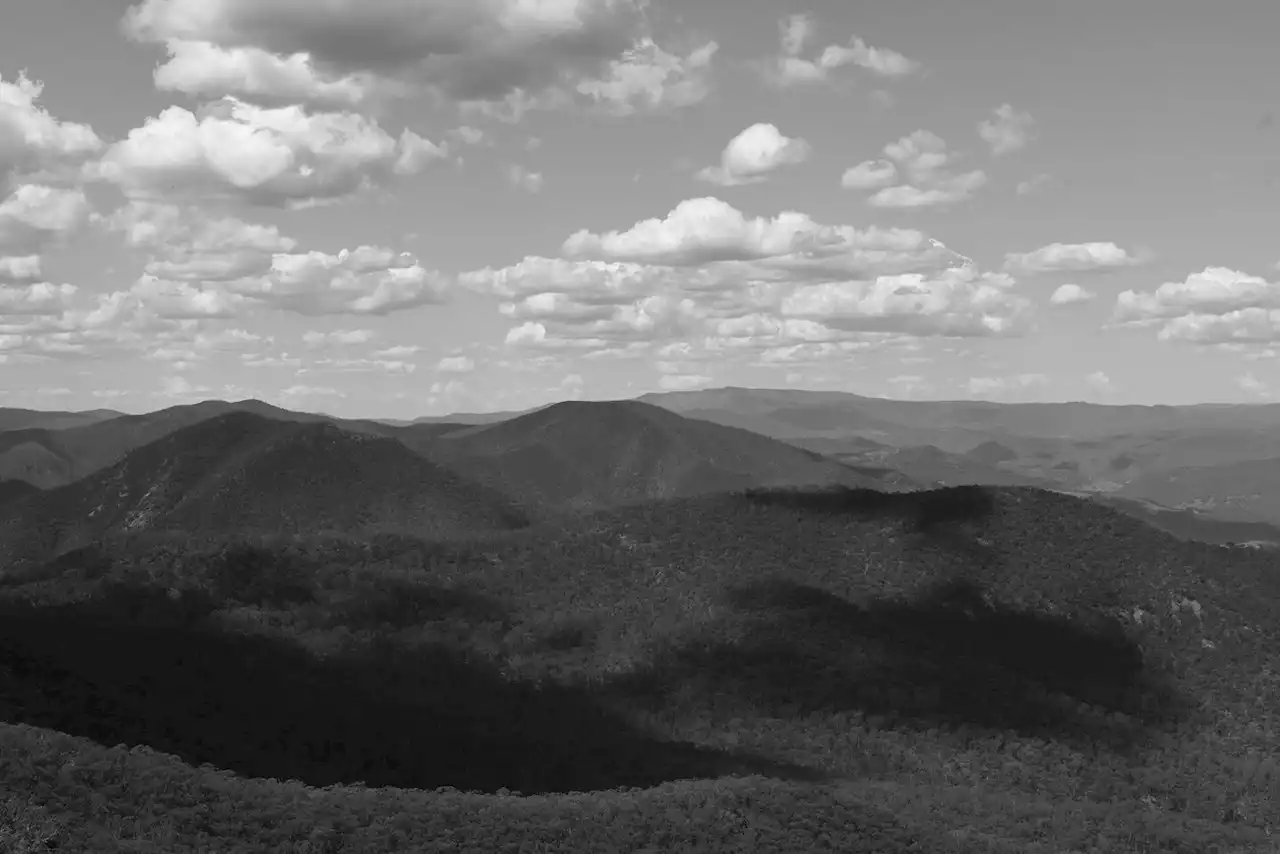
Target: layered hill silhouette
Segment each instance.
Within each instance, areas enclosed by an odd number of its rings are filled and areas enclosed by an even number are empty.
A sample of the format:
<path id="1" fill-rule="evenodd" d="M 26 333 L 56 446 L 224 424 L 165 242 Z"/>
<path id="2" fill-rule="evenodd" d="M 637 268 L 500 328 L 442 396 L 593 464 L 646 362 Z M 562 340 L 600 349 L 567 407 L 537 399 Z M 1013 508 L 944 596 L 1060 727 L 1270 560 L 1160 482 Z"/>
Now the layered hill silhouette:
<path id="1" fill-rule="evenodd" d="M 62 411 L 48 411 L 0 407 L 0 432 L 12 430 L 33 429 L 59 430 L 72 427 L 89 425 L 119 417 L 123 413 L 104 409 L 74 412 Z"/>
<path id="2" fill-rule="evenodd" d="M 525 525 L 524 515 L 505 497 L 432 463 L 393 439 L 353 433 L 324 422 L 300 424 L 236 411 L 184 427 L 127 454 L 123 460 L 80 481 L 9 503 L 0 514 L 0 563 L 44 558 L 120 532 L 173 530 L 205 535 L 250 534 L 314 535 L 329 532 L 388 531 L 435 537 L 510 529 Z"/>
<path id="3" fill-rule="evenodd" d="M 908 480 L 888 471 L 854 468 L 814 453 L 751 432 L 682 417 L 659 407 L 634 401 L 561 403 L 504 421 L 436 432 L 418 441 L 403 437 L 423 453 L 482 480 L 532 506 L 579 510 L 654 499 L 781 485 L 838 485 L 889 488 L 905 486 Z"/>

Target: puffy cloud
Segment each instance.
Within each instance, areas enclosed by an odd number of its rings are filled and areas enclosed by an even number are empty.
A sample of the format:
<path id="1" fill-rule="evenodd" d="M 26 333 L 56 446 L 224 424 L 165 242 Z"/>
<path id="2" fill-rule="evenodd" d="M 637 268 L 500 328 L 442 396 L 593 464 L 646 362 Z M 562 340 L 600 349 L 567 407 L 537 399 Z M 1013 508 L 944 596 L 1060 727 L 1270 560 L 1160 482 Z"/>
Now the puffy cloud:
<path id="1" fill-rule="evenodd" d="M 127 245 L 152 253 L 144 272 L 156 277 L 179 280 L 206 281 L 226 281 L 264 273 L 270 270 L 274 253 L 293 251 L 297 241 L 281 235 L 276 227 L 245 222 L 236 218 L 211 216 L 198 208 L 134 201 L 117 210 L 107 220 L 108 227 L 123 234 Z"/>
<path id="2" fill-rule="evenodd" d="M 1160 326 L 1160 340 L 1183 340 L 1201 344 L 1246 343 L 1262 343 L 1280 340 L 1280 284 L 1260 277 L 1221 267 L 1209 267 L 1201 272 L 1190 275 L 1183 282 L 1167 282 L 1150 292 L 1127 290 L 1118 295 L 1113 318 L 1120 324 Z"/>
<path id="3" fill-rule="evenodd" d="M 512 164 L 507 167 L 507 179 L 513 186 L 535 194 L 540 192 L 544 184 L 543 175 L 539 172 L 532 172 L 517 164 Z"/>
<path id="4" fill-rule="evenodd" d="M 353 250 L 342 250 L 336 256 L 316 251 L 292 254 L 283 253 L 274 255 L 270 271 L 265 276 L 236 281 L 228 286 L 237 293 L 275 307 L 307 315 L 342 314 L 383 315 L 396 311 L 443 301 L 449 284 L 439 273 L 425 269 L 413 255 L 378 247 L 360 246 Z"/>
<path id="5" fill-rule="evenodd" d="M 732 139 L 721 154 L 720 165 L 703 168 L 697 175 L 699 179 L 726 186 L 730 186 L 760 182 L 782 167 L 799 164 L 808 158 L 811 152 L 811 145 L 803 139 L 785 137 L 774 124 L 758 123 L 747 128 Z"/>
<path id="6" fill-rule="evenodd" d="M 1271 393 L 1267 384 L 1251 373 L 1247 373 L 1235 378 L 1235 382 L 1236 386 L 1246 393 L 1260 397 L 1270 397 Z"/>
<path id="7" fill-rule="evenodd" d="M 599 103 L 615 115 L 629 115 L 641 110 L 648 111 L 666 107 L 677 108 L 694 105 L 705 99 L 710 91 L 710 72 L 713 58 L 718 50 L 718 44 L 712 40 L 696 48 L 683 58 L 661 48 L 650 38 L 643 38 L 616 60 L 610 62 L 607 72 L 599 78 L 583 80 L 576 87 L 578 92 Z"/>
<path id="8" fill-rule="evenodd" d="M 1094 391 L 1100 393 L 1105 393 L 1114 390 L 1114 384 L 1109 375 L 1101 371 L 1097 371 L 1086 376 L 1085 380 L 1087 385 Z"/>
<path id="9" fill-rule="evenodd" d="M 1019 375 L 1004 377 L 971 377 L 966 384 L 966 390 L 971 396 L 989 398 L 1002 398 L 1045 385 L 1048 381 L 1048 377 L 1044 374 L 1034 373 L 1025 373 Z"/>
<path id="10" fill-rule="evenodd" d="M 206 41 L 170 39 L 165 43 L 170 58 L 154 70 L 154 81 L 157 89 L 210 98 L 232 96 L 251 99 L 315 104 L 323 106 L 354 107 L 367 100 L 375 91 L 386 86 L 366 71 L 338 76 L 324 75 L 316 69 L 309 54 L 302 52 L 281 56 L 253 46 L 222 47 Z"/>
<path id="11" fill-rule="evenodd" d="M 43 84 L 21 73 L 14 82 L 7 82 L 0 76 L 0 183 L 16 174 L 42 171 L 60 164 L 79 162 L 96 153 L 103 143 L 89 125 L 59 121 L 37 103 L 43 92 Z"/>
<path id="12" fill-rule="evenodd" d="M 846 170 L 843 174 L 841 184 L 845 189 L 864 190 L 872 190 L 881 189 L 892 185 L 897 178 L 897 169 L 893 162 L 882 159 L 877 160 L 866 160 Z"/>
<path id="13" fill-rule="evenodd" d="M 374 331 L 367 329 L 353 329 L 351 330 L 337 330 L 326 332 L 315 330 L 309 330 L 302 336 L 305 344 L 310 348 L 317 349 L 329 346 L 347 346 L 367 343 L 373 339 Z"/>
<path id="14" fill-rule="evenodd" d="M 41 276 L 41 258 L 37 255 L 29 255 L 25 256 L 0 256 L 0 282 L 25 282 L 38 280 Z"/>
<path id="15" fill-rule="evenodd" d="M 1060 286 L 1051 294 L 1049 301 L 1052 306 L 1066 306 L 1080 304 L 1089 302 L 1096 298 L 1096 294 L 1076 284 L 1068 283 Z"/>
<path id="16" fill-rule="evenodd" d="M 467 373 L 475 370 L 475 363 L 472 358 L 465 356 L 451 356 L 440 359 L 436 366 L 436 371 L 444 373 Z"/>
<path id="17" fill-rule="evenodd" d="M 50 316 L 60 314 L 68 309 L 77 289 L 69 284 L 57 285 L 44 282 L 21 287 L 0 285 L 0 319 L 10 316 Z"/>
<path id="18" fill-rule="evenodd" d="M 90 209 L 86 195 L 80 189 L 65 189 L 33 184 L 20 185 L 10 196 L 0 202 L 0 255 L 21 256 L 37 253 L 73 232 L 87 221 Z"/>
<path id="19" fill-rule="evenodd" d="M 704 46 L 686 57 L 677 57 L 654 45 L 647 30 L 644 0 L 413 0 L 333 0 L 320 4 L 279 0 L 142 0 L 126 14 L 125 29 L 135 38 L 169 45 L 199 42 L 200 48 L 179 48 L 207 57 L 203 67 L 180 64 L 158 76 L 158 82 L 172 78 L 197 91 L 212 91 L 216 84 L 248 96 L 322 95 L 352 103 L 376 81 L 407 87 L 427 86 L 456 101 L 493 104 L 536 103 L 548 92 L 577 93 L 623 112 L 636 107 L 686 103 L 701 98 L 701 76 L 715 49 Z"/>
<path id="20" fill-rule="evenodd" d="M 801 286 L 783 300 L 781 308 L 784 316 L 814 319 L 832 328 L 856 331 L 902 331 L 919 335 L 977 336 L 1021 333 L 1029 307 L 1027 300 L 1010 292 L 1015 282 L 1005 274 L 981 273 L 969 266 L 951 268 L 934 275 L 912 274 L 879 277 L 870 281 L 837 282 Z"/>
<path id="21" fill-rule="evenodd" d="M 1039 173 L 1031 178 L 1019 182 L 1016 186 L 1016 191 L 1017 195 L 1022 196 L 1033 195 L 1049 187 L 1053 182 L 1053 176 L 1047 173 Z"/>
<path id="22" fill-rule="evenodd" d="M 947 168 L 955 159 L 943 139 L 926 130 L 919 130 L 885 146 L 883 152 L 888 159 L 864 161 L 845 172 L 841 185 L 848 189 L 878 190 L 867 200 L 872 206 L 887 208 L 914 208 L 943 206 L 967 199 L 987 182 L 987 176 L 980 169 L 956 174 Z M 895 180 L 903 183 L 891 186 Z"/>
<path id="23" fill-rule="evenodd" d="M 980 122 L 978 126 L 978 132 L 982 139 L 988 143 L 994 156 L 999 156 L 1019 150 L 1025 147 L 1030 141 L 1034 120 L 1029 113 L 1015 110 L 1010 104 L 1006 103 L 994 110 L 994 118 Z"/>
<path id="24" fill-rule="evenodd" d="M 299 369 L 298 374 L 314 373 L 320 371 L 353 373 L 358 372 L 381 372 L 397 374 L 405 374 L 414 373 L 417 368 L 416 364 L 399 360 L 356 358 L 328 358 L 315 361 L 312 365 Z"/>
<path id="25" fill-rule="evenodd" d="M 1005 257 L 1005 269 L 1026 274 L 1047 273 L 1064 271 L 1077 272 L 1089 272 L 1115 270 L 1140 264 L 1146 260 L 1143 255 L 1131 253 L 1112 242 L 1088 242 L 1076 244 L 1053 243 L 1027 253 L 1008 253 Z"/>
<path id="26" fill-rule="evenodd" d="M 662 375 L 659 380 L 659 386 L 662 390 L 671 391 L 687 391 L 706 387 L 712 383 L 713 379 L 707 375 L 671 373 Z"/>
<path id="27" fill-rule="evenodd" d="M 420 352 L 423 348 L 417 345 L 396 345 L 373 352 L 373 355 L 377 358 L 404 359 L 415 355 Z"/>
<path id="28" fill-rule="evenodd" d="M 279 394 L 284 398 L 297 400 L 302 399 L 320 397 L 345 397 L 345 393 L 329 386 L 319 386 L 300 384 L 296 384 L 282 390 Z"/>
<path id="29" fill-rule="evenodd" d="M 705 335 L 720 348 L 784 347 L 798 343 L 839 342 L 876 334 L 941 335 L 1003 335 L 1021 332 L 1030 303 L 1012 292 L 1013 280 L 1005 274 L 980 273 L 970 260 L 916 230 L 823 225 L 796 211 L 752 219 L 716 198 L 685 200 L 664 217 L 641 221 L 628 230 L 597 233 L 582 230 L 564 241 L 564 258 L 528 257 L 503 269 L 485 268 L 460 275 L 461 286 L 501 299 L 500 312 L 520 323 L 507 334 L 508 345 L 547 350 L 634 353 L 634 345 Z"/>
<path id="30" fill-rule="evenodd" d="M 857 36 L 852 37 L 847 45 L 829 45 L 812 59 L 806 59 L 801 55 L 814 34 L 815 22 L 811 16 L 797 14 L 788 17 L 779 22 L 780 42 L 780 53 L 767 68 L 767 77 L 777 85 L 785 87 L 829 81 L 833 72 L 848 65 L 856 65 L 878 76 L 892 78 L 911 74 L 919 68 L 918 63 L 893 50 L 873 47 Z"/>
<path id="31" fill-rule="evenodd" d="M 99 176 L 118 184 L 132 199 L 153 200 L 238 199 L 261 205 L 296 206 L 342 198 L 394 175 L 414 173 L 443 154 L 443 150 L 407 129 L 396 140 L 369 118 L 357 114 L 328 112 L 309 113 L 298 105 L 267 109 L 229 98 L 202 109 L 199 114 L 172 105 L 109 148 L 96 168 Z"/>

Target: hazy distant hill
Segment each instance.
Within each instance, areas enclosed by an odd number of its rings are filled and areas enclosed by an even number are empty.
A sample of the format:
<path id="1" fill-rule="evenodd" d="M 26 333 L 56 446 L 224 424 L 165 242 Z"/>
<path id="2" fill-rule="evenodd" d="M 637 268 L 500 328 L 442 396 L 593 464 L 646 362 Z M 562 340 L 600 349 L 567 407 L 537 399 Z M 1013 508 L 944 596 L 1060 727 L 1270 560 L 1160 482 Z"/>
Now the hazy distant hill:
<path id="1" fill-rule="evenodd" d="M 59 430 L 98 423 L 110 419 L 120 417 L 122 413 L 103 409 L 77 412 L 45 411 L 0 407 L 0 432 L 12 430 L 31 429 Z"/>
<path id="2" fill-rule="evenodd" d="M 874 459 L 916 478 L 943 483 L 1034 484 L 1067 491 L 1115 492 L 1172 507 L 1197 506 L 1216 518 L 1280 523 L 1280 467 L 1271 461 L 1280 460 L 1280 405 L 1110 406 L 1082 403 L 1012 404 L 966 401 L 893 401 L 832 392 L 730 388 L 646 395 L 642 399 L 694 418 L 740 427 L 826 452 L 845 460 Z M 879 451 L 867 442 L 898 450 Z"/>
<path id="3" fill-rule="evenodd" d="M 12 503 L 0 515 L 0 565 L 11 559 L 45 557 L 117 532 L 166 530 L 225 535 L 255 532 L 292 535 L 328 532 L 395 531 L 430 537 L 509 529 L 525 524 L 523 515 L 506 498 L 427 461 L 393 439 L 352 433 L 326 423 L 297 424 L 248 413 L 229 413 L 185 427 L 129 453 L 122 461 L 80 481 Z"/>
<path id="4" fill-rule="evenodd" d="M 682 417 L 661 408 L 634 401 L 565 402 L 502 422 L 449 431 L 423 450 L 462 471 L 473 473 L 525 501 L 551 507 L 586 508 L 640 500 L 784 484 L 839 484 L 883 487 L 891 484 L 815 454 L 757 434 Z"/>
<path id="5" fill-rule="evenodd" d="M 232 402 L 212 400 L 195 404 L 178 406 L 139 415 L 126 415 L 63 429 L 33 428 L 0 432 L 0 479 L 19 479 L 45 489 L 61 486 L 88 475 L 117 461 L 130 451 L 185 427 L 228 413 L 243 412 L 283 421 L 303 423 L 332 422 L 354 431 L 387 434 L 394 432 L 393 428 L 375 422 L 337 419 L 328 416 L 286 410 L 254 399 Z"/>

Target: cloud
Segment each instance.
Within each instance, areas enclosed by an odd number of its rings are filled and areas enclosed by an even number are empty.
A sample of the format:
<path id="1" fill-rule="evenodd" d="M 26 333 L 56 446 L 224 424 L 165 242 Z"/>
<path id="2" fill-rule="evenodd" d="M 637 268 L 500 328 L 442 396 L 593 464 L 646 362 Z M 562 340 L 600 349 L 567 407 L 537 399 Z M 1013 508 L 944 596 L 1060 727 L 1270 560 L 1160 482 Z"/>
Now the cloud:
<path id="1" fill-rule="evenodd" d="M 37 254 L 50 245 L 60 242 L 79 228 L 88 220 L 90 209 L 87 197 L 80 189 L 65 189 L 33 184 L 23 184 L 0 203 L 0 256 L 22 256 Z"/>
<path id="2" fill-rule="evenodd" d="M 994 156 L 1001 156 L 1022 149 L 1030 142 L 1034 120 L 1029 113 L 1015 110 L 1010 104 L 1006 103 L 994 110 L 995 118 L 978 123 L 978 132 L 982 139 L 988 143 Z"/>
<path id="3" fill-rule="evenodd" d="M 346 397 L 345 393 L 329 386 L 319 386 L 300 384 L 295 384 L 284 389 L 279 393 L 283 398 L 301 399 L 319 397 Z"/>
<path id="4" fill-rule="evenodd" d="M 396 345 L 373 352 L 374 357 L 379 358 L 401 359 L 413 356 L 422 351 L 423 348 L 417 345 Z"/>
<path id="5" fill-rule="evenodd" d="M 1054 306 L 1066 306 L 1087 303 L 1096 298 L 1096 294 L 1076 284 L 1067 283 L 1060 286 L 1053 292 L 1049 300 L 1050 304 Z"/>
<path id="6" fill-rule="evenodd" d="M 36 281 L 41 278 L 42 265 L 40 255 L 27 255 L 25 256 L 0 256 L 0 283 L 11 283 Z"/>
<path id="7" fill-rule="evenodd" d="M 312 316 L 335 314 L 382 315 L 410 308 L 443 302 L 449 283 L 441 274 L 424 268 L 415 256 L 380 247 L 360 246 L 353 250 L 341 250 L 336 256 L 317 251 L 275 255 L 269 272 L 263 276 L 230 283 L 228 287 L 236 293 L 278 308 Z"/>
<path id="8" fill-rule="evenodd" d="M 106 219 L 107 228 L 121 233 L 129 247 L 144 250 L 151 254 L 143 272 L 161 278 L 195 281 L 227 281 L 265 273 L 270 270 L 274 254 L 292 251 L 297 242 L 280 234 L 275 226 L 248 223 L 233 217 L 215 217 L 194 206 L 182 207 L 176 205 L 134 201 L 120 208 Z"/>
<path id="9" fill-rule="evenodd" d="M 70 302 L 77 292 L 76 286 L 67 284 L 59 285 L 43 282 L 23 287 L 0 285 L 0 318 L 7 316 L 50 316 L 60 314 L 70 308 Z"/>
<path id="10" fill-rule="evenodd" d="M 336 330 L 325 332 L 310 330 L 303 334 L 303 341 L 309 348 L 318 349 L 333 346 L 349 346 L 367 343 L 375 337 L 375 333 L 368 329 L 354 329 L 350 330 Z"/>
<path id="11" fill-rule="evenodd" d="M 299 206 L 340 199 L 401 174 L 416 173 L 445 152 L 407 128 L 397 140 L 370 119 L 355 113 L 322 112 L 310 113 L 298 105 L 267 109 L 231 97 L 202 108 L 199 114 L 172 105 L 108 148 L 97 167 L 96 176 L 115 183 L 132 199 L 155 201 L 192 201 L 224 199 L 270 206 Z"/>
<path id="12" fill-rule="evenodd" d="M 540 192 L 544 185 L 543 175 L 539 172 L 532 172 L 517 164 L 512 164 L 507 167 L 506 176 L 511 185 L 530 193 L 535 194 Z"/>
<path id="13" fill-rule="evenodd" d="M 431 90 L 457 102 L 496 106 L 561 102 L 575 94 L 623 113 L 635 108 L 690 103 L 702 97 L 702 76 L 715 49 L 706 45 L 681 58 L 655 45 L 648 27 L 644 0 L 487 0 L 463 3 L 458 0 L 329 0 L 321 4 L 281 0 L 143 0 L 128 11 L 123 28 L 135 39 L 176 47 L 173 58 L 157 74 L 157 83 L 184 91 L 210 92 L 221 86 L 229 94 L 283 98 L 303 96 L 348 104 L 360 103 L 379 84 L 401 91 Z M 183 62 L 184 51 L 203 61 Z"/>
<path id="14" fill-rule="evenodd" d="M 1005 270 L 1027 274 L 1049 273 L 1066 271 L 1080 273 L 1109 271 L 1139 265 L 1147 260 L 1143 254 L 1133 254 L 1111 242 L 1090 242 L 1075 244 L 1053 243 L 1025 253 L 1008 253 L 1005 257 Z"/>
<path id="15" fill-rule="evenodd" d="M 1280 340 L 1280 284 L 1260 277 L 1221 267 L 1209 267 L 1199 273 L 1191 274 L 1183 282 L 1168 282 L 1149 292 L 1126 290 L 1118 295 L 1113 316 L 1115 322 L 1122 325 L 1159 325 L 1159 340 L 1181 340 L 1199 344 L 1250 343 L 1266 343 Z"/>
<path id="16" fill-rule="evenodd" d="M 23 71 L 14 82 L 7 82 L 0 76 L 0 184 L 16 175 L 40 172 L 63 164 L 80 162 L 97 152 L 103 143 L 89 125 L 59 121 L 37 103 L 43 92 L 43 83 L 31 80 Z"/>
<path id="17" fill-rule="evenodd" d="M 774 124 L 758 123 L 747 128 L 732 139 L 721 154 L 720 165 L 707 167 L 697 173 L 698 179 L 725 186 L 733 186 L 760 182 L 782 167 L 796 165 L 806 160 L 811 152 L 811 145 L 802 138 L 789 138 L 783 135 Z"/>
<path id="18" fill-rule="evenodd" d="M 988 177 L 980 169 L 956 174 L 947 168 L 955 159 L 943 139 L 926 130 L 919 130 L 886 145 L 883 151 L 887 159 L 865 161 L 847 170 L 841 181 L 846 189 L 877 190 L 868 200 L 871 205 L 884 208 L 914 208 L 944 206 L 965 200 L 986 183 Z M 896 180 L 902 183 L 891 186 Z"/>
<path id="19" fill-rule="evenodd" d="M 335 76 L 321 74 L 307 53 L 301 52 L 283 56 L 252 46 L 222 47 L 206 41 L 171 39 L 164 43 L 170 58 L 155 69 L 153 77 L 156 89 L 207 98 L 234 97 L 271 102 L 302 103 L 326 107 L 357 107 L 387 85 L 366 71 Z"/>
<path id="20" fill-rule="evenodd" d="M 475 370 L 475 363 L 472 358 L 464 356 L 452 356 L 440 359 L 436 366 L 436 371 L 444 373 L 467 373 Z"/>
<path id="21" fill-rule="evenodd" d="M 1085 380 L 1087 385 L 1094 391 L 1100 393 L 1105 393 L 1114 390 L 1114 384 L 1109 375 L 1101 371 L 1096 371 L 1086 376 Z"/>
<path id="22" fill-rule="evenodd" d="M 897 169 L 893 162 L 884 159 L 864 161 L 846 170 L 843 174 L 841 182 L 842 187 L 846 189 L 863 190 L 872 190 L 881 189 L 892 185 L 897 178 Z"/>
<path id="23" fill-rule="evenodd" d="M 718 44 L 714 40 L 701 45 L 682 58 L 659 47 L 651 38 L 644 38 L 626 51 L 623 56 L 609 63 L 607 71 L 599 78 L 579 81 L 576 90 L 615 115 L 626 116 L 641 111 L 652 111 L 663 108 L 679 108 L 691 106 L 704 100 L 711 91 L 710 73 L 713 59 L 718 50 Z"/>
<path id="24" fill-rule="evenodd" d="M 805 59 L 802 54 L 814 35 L 816 23 L 810 15 L 795 14 L 783 19 L 779 22 L 780 52 L 766 67 L 766 77 L 775 85 L 784 87 L 829 82 L 834 71 L 849 65 L 859 66 L 877 76 L 889 78 L 901 77 L 915 72 L 921 66 L 895 50 L 872 47 L 856 35 L 845 45 L 830 44 L 812 59 Z"/>
<path id="25" fill-rule="evenodd" d="M 1271 397 L 1271 392 L 1268 385 L 1250 372 L 1235 378 L 1235 385 L 1243 391 L 1251 395 L 1267 398 Z"/>
<path id="26" fill-rule="evenodd" d="M 704 336 L 737 351 L 888 335 L 1017 335 L 1025 326 L 1030 302 L 1015 292 L 1011 276 L 979 271 L 970 260 L 916 230 L 823 225 L 796 211 L 770 217 L 748 217 L 715 197 L 685 200 L 664 217 L 640 221 L 628 229 L 598 233 L 582 230 L 565 240 L 562 259 L 530 256 L 510 266 L 469 271 L 458 276 L 461 287 L 500 299 L 500 312 L 517 323 L 507 334 L 507 345 L 548 351 L 632 353 L 644 342 L 666 342 Z"/>
<path id="27" fill-rule="evenodd" d="M 666 391 L 687 391 L 705 387 L 712 383 L 713 379 L 709 376 L 696 374 L 675 374 L 663 374 L 659 380 L 659 387 Z"/>
<path id="28" fill-rule="evenodd" d="M 1047 173 L 1039 173 L 1031 178 L 1019 182 L 1016 186 L 1016 191 L 1017 195 L 1022 196 L 1033 195 L 1040 192 L 1049 187 L 1053 184 L 1053 176 Z"/>
<path id="29" fill-rule="evenodd" d="M 985 398 L 1003 398 L 1048 384 L 1048 376 L 1038 373 L 1025 373 L 1019 375 L 1004 377 L 992 377 L 976 376 L 969 379 L 966 385 L 966 391 L 970 396 Z"/>

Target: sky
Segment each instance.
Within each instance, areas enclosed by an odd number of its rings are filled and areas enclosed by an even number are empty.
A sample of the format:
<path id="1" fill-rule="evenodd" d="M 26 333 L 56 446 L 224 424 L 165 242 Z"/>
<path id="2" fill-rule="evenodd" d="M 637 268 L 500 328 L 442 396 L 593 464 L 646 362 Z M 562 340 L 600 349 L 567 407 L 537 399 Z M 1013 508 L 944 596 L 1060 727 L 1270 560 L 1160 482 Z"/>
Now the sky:
<path id="1" fill-rule="evenodd" d="M 837 390 L 890 398 L 1133 403 L 1261 402 L 1280 399 L 1280 58 L 1280 5 L 1269 0 L 1076 2 L 811 0 L 7 0 L 0 14 L 0 406 L 140 412 L 205 399 L 259 398 L 286 407 L 346 416 L 399 417 L 527 408 L 563 399 L 617 399 L 656 391 L 735 386 Z"/>

